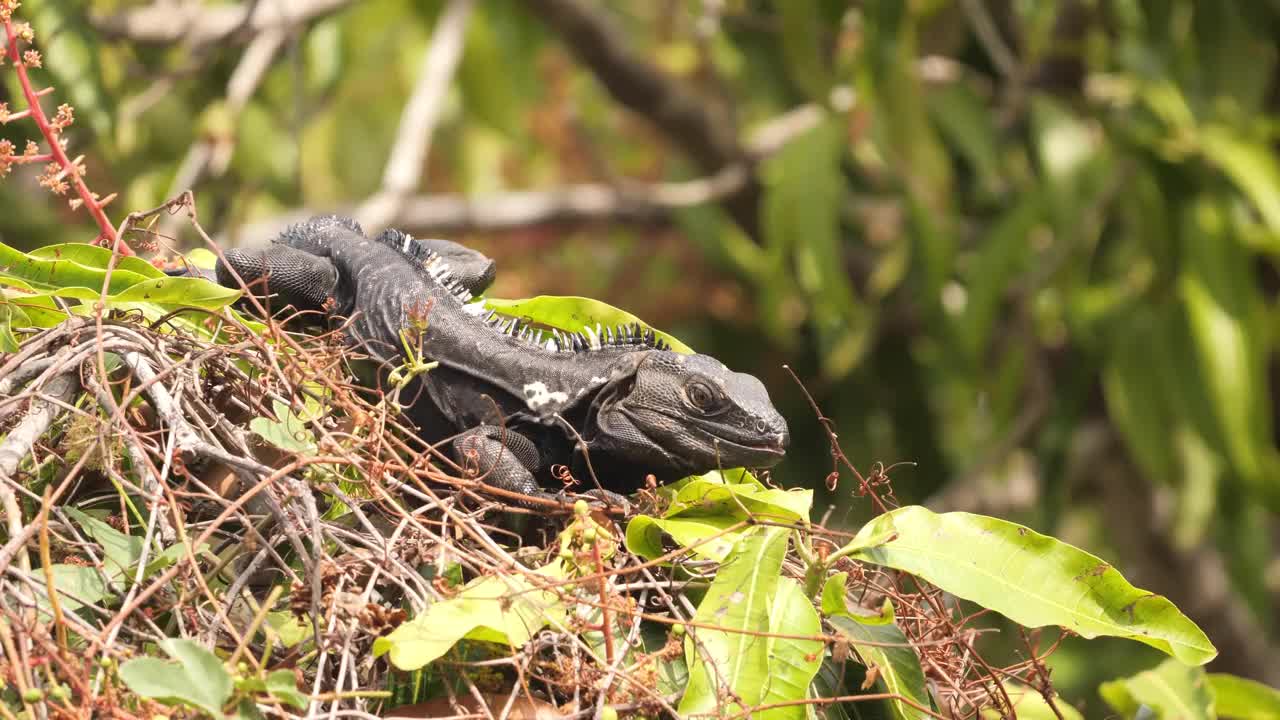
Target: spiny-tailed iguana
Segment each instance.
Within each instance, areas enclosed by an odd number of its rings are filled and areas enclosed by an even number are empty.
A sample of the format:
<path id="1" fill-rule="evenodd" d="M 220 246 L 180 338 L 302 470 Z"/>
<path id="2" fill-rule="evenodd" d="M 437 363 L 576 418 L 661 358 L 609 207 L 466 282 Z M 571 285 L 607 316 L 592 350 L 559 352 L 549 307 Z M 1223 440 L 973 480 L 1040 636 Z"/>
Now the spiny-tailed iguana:
<path id="1" fill-rule="evenodd" d="M 651 331 L 637 326 L 587 329 L 579 333 L 544 331 L 487 310 L 474 298 L 493 280 L 493 263 L 479 253 L 448 241 L 415 239 L 394 229 L 369 240 L 355 220 L 326 215 L 289 227 L 267 249 L 226 251 L 226 261 L 247 284 L 266 278 L 275 303 L 350 318 L 349 334 L 376 357 L 396 363 L 402 347 L 402 329 L 420 327 L 423 358 L 439 364 L 416 379 L 423 394 L 409 412 L 429 443 L 451 438 L 454 457 L 471 464 L 490 485 L 540 498 L 561 496 L 542 489 L 554 466 L 568 467 L 574 477 L 588 486 L 598 478 L 600 497 L 637 490 L 649 473 L 663 482 L 723 467 L 770 468 L 782 458 L 789 441 L 788 428 L 757 377 L 732 371 L 711 356 L 675 353 Z M 238 286 L 225 264 L 215 271 L 222 285 Z M 411 385 L 405 390 L 411 398 L 419 388 Z"/>

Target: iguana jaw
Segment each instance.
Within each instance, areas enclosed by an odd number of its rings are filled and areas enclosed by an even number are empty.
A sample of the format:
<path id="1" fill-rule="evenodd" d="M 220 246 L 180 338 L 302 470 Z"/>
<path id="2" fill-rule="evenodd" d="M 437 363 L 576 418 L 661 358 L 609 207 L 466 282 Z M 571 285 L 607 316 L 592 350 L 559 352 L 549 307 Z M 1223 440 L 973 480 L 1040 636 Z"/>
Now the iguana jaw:
<path id="1" fill-rule="evenodd" d="M 730 467 L 772 468 L 784 457 L 790 436 L 784 418 L 774 409 L 763 386 L 753 377 L 731 372 L 712 357 L 653 351 L 640 357 L 599 392 L 595 427 L 611 449 L 639 464 L 662 463 L 668 469 L 688 474 Z"/>

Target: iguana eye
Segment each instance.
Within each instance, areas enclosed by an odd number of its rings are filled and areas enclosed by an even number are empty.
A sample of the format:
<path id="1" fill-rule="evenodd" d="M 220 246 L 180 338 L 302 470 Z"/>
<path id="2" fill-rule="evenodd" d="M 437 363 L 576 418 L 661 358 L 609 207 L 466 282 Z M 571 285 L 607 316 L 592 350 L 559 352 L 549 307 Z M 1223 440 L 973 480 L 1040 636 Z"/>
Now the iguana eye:
<path id="1" fill-rule="evenodd" d="M 715 405 L 715 394 L 710 387 L 703 383 L 695 382 L 689 385 L 686 390 L 689 401 L 696 408 L 703 410 L 709 410 Z"/>

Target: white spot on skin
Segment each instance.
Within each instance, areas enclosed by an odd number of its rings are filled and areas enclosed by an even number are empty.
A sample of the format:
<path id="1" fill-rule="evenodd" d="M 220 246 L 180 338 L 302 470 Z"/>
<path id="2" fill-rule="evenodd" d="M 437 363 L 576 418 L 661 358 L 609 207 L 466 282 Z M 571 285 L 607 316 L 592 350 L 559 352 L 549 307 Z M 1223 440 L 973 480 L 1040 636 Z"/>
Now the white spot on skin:
<path id="1" fill-rule="evenodd" d="M 594 385 L 595 384 L 602 384 L 607 382 L 607 378 L 597 376 L 593 376 L 589 382 Z"/>
<path id="2" fill-rule="evenodd" d="M 476 316 L 480 316 L 487 313 L 483 302 L 478 301 L 476 302 L 464 304 L 462 308 L 465 313 Z"/>
<path id="3" fill-rule="evenodd" d="M 560 391 L 549 391 L 545 383 L 538 381 L 522 386 L 526 402 L 530 409 L 536 410 L 552 402 L 563 403 L 569 399 L 567 393 Z"/>

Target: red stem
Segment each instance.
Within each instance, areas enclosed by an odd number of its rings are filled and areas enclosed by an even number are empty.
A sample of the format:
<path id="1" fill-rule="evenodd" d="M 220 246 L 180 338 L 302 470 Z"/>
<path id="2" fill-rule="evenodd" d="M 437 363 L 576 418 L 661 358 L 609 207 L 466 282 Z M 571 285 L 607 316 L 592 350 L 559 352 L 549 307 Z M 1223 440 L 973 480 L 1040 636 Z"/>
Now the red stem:
<path id="1" fill-rule="evenodd" d="M 127 244 L 118 241 L 116 230 L 107 217 L 103 209 L 83 181 L 77 169 L 70 161 L 58 140 L 57 134 L 50 124 L 39 102 L 39 95 L 31 85 L 25 64 L 19 54 L 18 43 L 11 21 L 4 21 L 7 40 L 7 52 L 16 72 L 32 117 L 49 145 L 51 154 L 56 161 L 66 172 L 81 199 L 100 229 L 100 237 L 105 238 L 107 247 L 117 246 L 122 255 L 130 256 L 135 254 Z"/>

